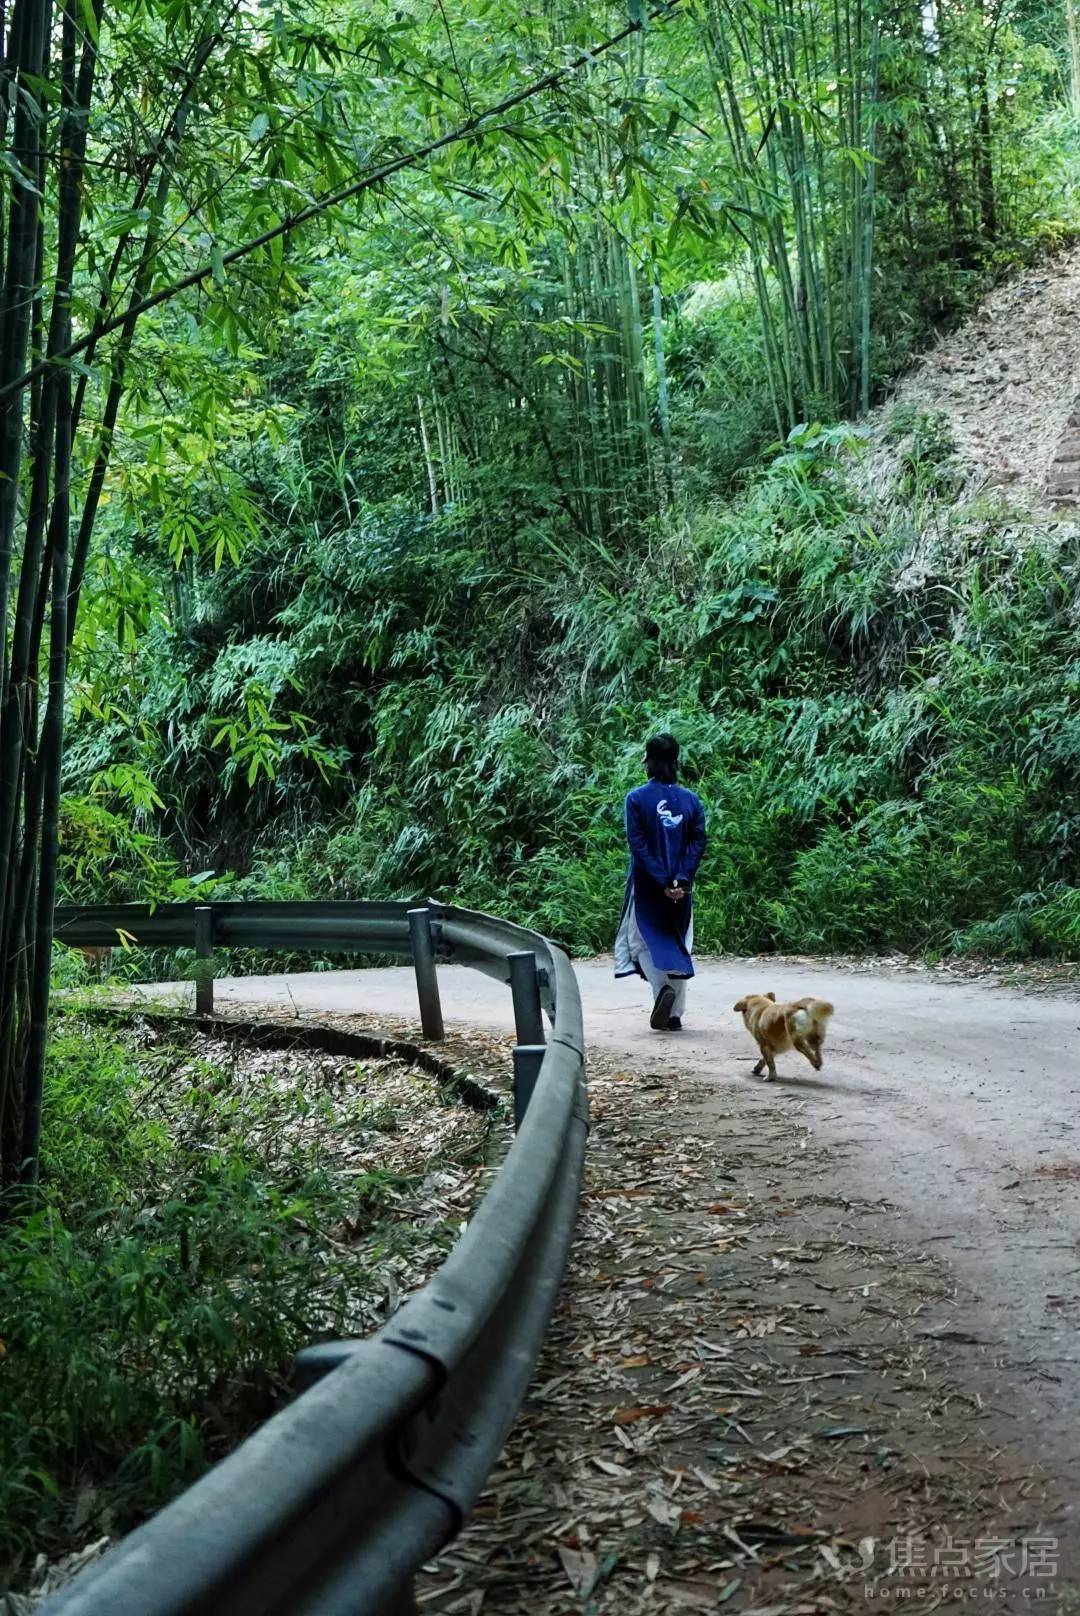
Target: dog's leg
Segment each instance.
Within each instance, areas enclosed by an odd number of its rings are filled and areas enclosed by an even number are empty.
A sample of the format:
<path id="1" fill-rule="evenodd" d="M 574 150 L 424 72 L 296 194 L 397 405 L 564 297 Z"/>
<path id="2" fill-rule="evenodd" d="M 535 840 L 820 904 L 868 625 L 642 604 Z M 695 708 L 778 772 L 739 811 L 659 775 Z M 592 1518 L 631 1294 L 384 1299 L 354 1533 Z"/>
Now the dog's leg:
<path id="1" fill-rule="evenodd" d="M 796 1036 L 793 1040 L 795 1049 L 805 1057 L 815 1070 L 820 1071 L 822 1067 L 821 1046 L 821 1039 L 812 1034 L 804 1038 Z"/>
<path id="2" fill-rule="evenodd" d="M 767 1071 L 764 1077 L 764 1081 L 774 1081 L 776 1078 L 776 1068 L 774 1059 L 769 1050 L 763 1048 L 762 1053 L 762 1060 L 756 1070 L 760 1073 L 761 1066 L 767 1066 Z"/>
<path id="3" fill-rule="evenodd" d="M 762 1075 L 765 1065 L 765 1061 L 762 1057 L 755 1065 L 753 1069 L 753 1075 L 758 1078 Z"/>

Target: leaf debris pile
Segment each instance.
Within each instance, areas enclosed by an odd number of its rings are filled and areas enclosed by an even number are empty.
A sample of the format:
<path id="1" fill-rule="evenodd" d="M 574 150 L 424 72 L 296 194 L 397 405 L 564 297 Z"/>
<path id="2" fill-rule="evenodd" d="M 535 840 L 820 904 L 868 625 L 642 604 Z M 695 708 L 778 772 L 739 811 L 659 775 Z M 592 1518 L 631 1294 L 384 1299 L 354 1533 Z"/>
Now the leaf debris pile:
<path id="1" fill-rule="evenodd" d="M 241 1141 L 245 1152 L 280 1191 L 297 1193 L 296 1232 L 308 1242 L 312 1259 L 325 1265 L 329 1290 L 325 1315 L 309 1319 L 311 1330 L 363 1335 L 375 1330 L 438 1267 L 482 1193 L 488 1159 L 505 1127 L 495 1112 L 460 1103 L 452 1088 L 396 1052 L 361 1059 L 303 1048 L 256 1048 L 231 1038 L 200 1033 L 178 1042 L 174 1031 L 145 1021 L 138 1034 L 147 1081 L 146 1101 L 180 1153 L 213 1152 Z M 313 1222 L 303 1214 L 303 1188 L 319 1185 L 318 1207 L 335 1209 L 332 1220 Z M 341 1264 L 345 1255 L 358 1259 L 346 1271 Z"/>

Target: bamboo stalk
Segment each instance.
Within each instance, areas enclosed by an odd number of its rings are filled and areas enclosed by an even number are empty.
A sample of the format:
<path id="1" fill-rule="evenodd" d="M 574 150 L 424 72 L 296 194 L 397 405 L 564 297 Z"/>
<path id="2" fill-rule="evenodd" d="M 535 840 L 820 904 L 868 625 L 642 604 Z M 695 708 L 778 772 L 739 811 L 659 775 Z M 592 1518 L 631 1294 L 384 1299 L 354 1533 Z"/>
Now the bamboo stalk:
<path id="1" fill-rule="evenodd" d="M 419 430 L 427 476 L 431 513 L 433 517 L 437 517 L 439 513 L 438 488 L 435 466 L 432 455 L 422 396 L 418 391 L 416 398 L 419 422 Z"/>
<path id="2" fill-rule="evenodd" d="M 624 251 L 629 297 L 629 341 L 626 362 L 632 378 L 636 417 L 637 448 L 646 476 L 646 487 L 638 491 L 648 499 L 656 485 L 653 464 L 653 447 L 647 390 L 645 380 L 643 327 L 637 267 L 627 247 Z"/>
<path id="3" fill-rule="evenodd" d="M 663 302 L 659 279 L 654 268 L 651 286 L 652 311 L 653 349 L 657 388 L 657 410 L 663 448 L 664 486 L 669 503 L 674 500 L 674 459 L 667 378 L 664 329 Z"/>
<path id="4" fill-rule="evenodd" d="M 33 635 L 27 612 L 33 601 L 42 545 L 48 484 L 39 473 L 52 452 L 56 388 L 42 383 L 25 399 L 16 392 L 0 404 L 0 624 L 4 629 L 3 694 L 0 703 L 0 1059 L 0 1185 L 9 1186 L 18 1179 L 23 1161 L 24 1074 L 18 1066 L 19 1037 L 18 994 L 23 968 L 13 923 L 18 846 L 16 806 L 33 737 L 27 735 L 27 718 L 32 709 L 32 693 L 25 667 L 25 649 Z M 40 351 L 43 344 L 42 268 L 45 243 L 40 206 L 47 121 L 46 54 L 52 16 L 50 0 L 17 0 L 11 30 L 10 81 L 18 90 L 8 153 L 14 165 L 8 184 L 8 212 L 0 307 L 0 384 L 21 372 L 33 347 Z M 34 457 L 31 483 L 32 531 L 28 578 L 21 574 L 13 628 L 18 667 L 13 666 L 8 624 L 24 434 L 24 408 L 29 405 L 29 439 Z M 61 113 L 61 126 L 67 125 L 71 102 L 71 30 L 63 35 L 66 107 Z M 61 290 L 54 304 L 65 300 Z"/>
<path id="5" fill-rule="evenodd" d="M 21 1152 L 21 1176 L 24 1183 L 36 1182 L 42 1107 L 43 1078 L 47 1038 L 54 909 L 56 896 L 67 663 L 68 557 L 72 404 L 70 374 L 62 371 L 58 384 L 60 399 L 57 424 L 55 505 L 58 513 L 52 557 L 52 575 L 48 704 L 40 743 L 43 792 L 33 962 L 30 984 L 29 1032 L 24 1075 L 23 1128 Z"/>
<path id="6" fill-rule="evenodd" d="M 1076 0 L 1065 0 L 1066 21 L 1069 52 L 1071 108 L 1074 116 L 1080 119 L 1080 28 Z"/>
<path id="7" fill-rule="evenodd" d="M 864 416 L 869 412 L 871 391 L 870 336 L 874 227 L 875 223 L 874 212 L 876 173 L 877 126 L 875 116 L 878 91 L 880 28 L 879 19 L 874 17 L 872 27 L 872 34 L 869 107 L 869 122 L 864 142 L 869 162 L 865 194 L 861 337 L 860 350 L 860 413 Z"/>

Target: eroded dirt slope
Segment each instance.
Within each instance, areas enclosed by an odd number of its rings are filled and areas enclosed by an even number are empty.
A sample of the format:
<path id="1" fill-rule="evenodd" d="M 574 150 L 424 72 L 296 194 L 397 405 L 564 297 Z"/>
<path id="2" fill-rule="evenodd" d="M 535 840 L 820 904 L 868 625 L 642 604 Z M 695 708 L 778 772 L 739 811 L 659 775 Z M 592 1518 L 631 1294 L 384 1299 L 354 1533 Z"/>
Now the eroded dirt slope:
<path id="1" fill-rule="evenodd" d="M 879 417 L 885 419 L 897 403 L 948 413 L 961 453 L 973 466 L 976 480 L 1045 505 L 1055 478 L 1054 461 L 1069 438 L 1068 419 L 1080 403 L 1080 247 L 1076 247 L 1015 277 L 991 292 L 976 314 L 929 351 L 898 387 Z"/>

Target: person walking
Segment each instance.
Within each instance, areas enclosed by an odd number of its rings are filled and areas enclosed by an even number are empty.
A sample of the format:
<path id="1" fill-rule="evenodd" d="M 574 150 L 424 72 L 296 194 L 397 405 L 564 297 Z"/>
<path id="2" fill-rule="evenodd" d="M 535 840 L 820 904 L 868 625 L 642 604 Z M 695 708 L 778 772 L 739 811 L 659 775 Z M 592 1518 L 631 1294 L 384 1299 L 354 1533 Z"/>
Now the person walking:
<path id="1" fill-rule="evenodd" d="M 618 978 L 636 974 L 646 979 L 655 998 L 649 1024 L 656 1031 L 681 1031 L 688 981 L 693 977 L 693 882 L 706 846 L 705 808 L 695 794 L 677 783 L 679 747 L 674 737 L 664 732 L 647 741 L 644 763 L 648 781 L 630 792 L 625 801 L 625 825 L 631 861 L 615 947 L 615 973 Z"/>

